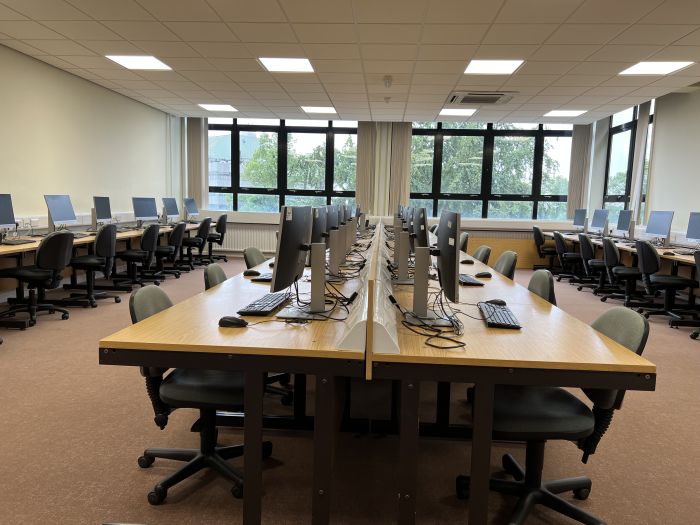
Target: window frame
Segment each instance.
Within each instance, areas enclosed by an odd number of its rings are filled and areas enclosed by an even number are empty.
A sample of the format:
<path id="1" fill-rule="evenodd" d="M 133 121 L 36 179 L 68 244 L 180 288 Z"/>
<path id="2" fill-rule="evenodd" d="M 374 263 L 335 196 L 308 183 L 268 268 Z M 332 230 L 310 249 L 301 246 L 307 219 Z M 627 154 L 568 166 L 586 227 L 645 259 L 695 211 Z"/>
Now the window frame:
<path id="1" fill-rule="evenodd" d="M 334 176 L 335 134 L 350 135 L 357 134 L 357 128 L 347 127 L 334 127 L 331 120 L 327 121 L 327 126 L 287 126 L 284 119 L 280 119 L 280 125 L 238 124 L 238 119 L 233 119 L 233 124 L 208 124 L 208 130 L 231 131 L 231 186 L 209 186 L 209 192 L 228 194 L 232 195 L 232 211 L 238 211 L 238 195 L 277 195 L 280 208 L 285 205 L 285 197 L 290 196 L 299 196 L 324 197 L 328 206 L 332 197 L 355 197 L 356 191 L 334 191 Z M 326 143 L 325 176 L 325 189 L 319 190 L 291 189 L 287 187 L 287 171 L 288 137 L 289 133 L 304 133 L 325 134 Z M 258 188 L 242 187 L 240 183 L 240 132 L 269 132 L 277 134 L 277 188 Z"/>
<path id="2" fill-rule="evenodd" d="M 488 218 L 489 201 L 522 201 L 533 202 L 532 219 L 537 219 L 539 202 L 566 202 L 569 195 L 543 195 L 541 191 L 545 137 L 572 137 L 574 130 L 545 130 L 543 124 L 539 124 L 537 130 L 507 130 L 495 129 L 493 123 L 487 123 L 486 129 L 469 129 L 443 128 L 443 122 L 438 122 L 436 128 L 412 128 L 412 135 L 434 136 L 432 184 L 431 192 L 410 192 L 410 199 L 425 199 L 432 200 L 432 217 L 438 217 L 438 201 L 481 200 L 481 218 Z M 443 144 L 445 136 L 472 136 L 483 137 L 481 188 L 480 193 L 444 193 L 440 191 L 442 174 Z M 494 145 L 496 137 L 534 137 L 532 192 L 528 194 L 504 194 L 492 193 Z"/>

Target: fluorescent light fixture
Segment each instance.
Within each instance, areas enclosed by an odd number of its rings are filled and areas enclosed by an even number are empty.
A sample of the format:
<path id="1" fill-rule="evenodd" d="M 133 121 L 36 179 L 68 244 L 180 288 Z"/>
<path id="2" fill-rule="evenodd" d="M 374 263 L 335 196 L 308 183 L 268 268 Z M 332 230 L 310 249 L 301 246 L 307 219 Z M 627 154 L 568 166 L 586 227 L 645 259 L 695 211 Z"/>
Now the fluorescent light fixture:
<path id="1" fill-rule="evenodd" d="M 587 112 L 587 110 L 553 110 L 543 115 L 546 117 L 577 117 Z"/>
<path id="2" fill-rule="evenodd" d="M 469 116 L 473 115 L 476 111 L 476 109 L 470 109 L 448 108 L 443 108 L 439 114 L 445 116 Z"/>
<path id="3" fill-rule="evenodd" d="M 620 72 L 619 75 L 666 75 L 687 67 L 693 64 L 695 62 L 640 62 L 635 65 L 628 68 Z"/>
<path id="4" fill-rule="evenodd" d="M 202 108 L 208 111 L 221 112 L 237 112 L 238 110 L 230 105 L 226 104 L 197 104 Z"/>
<path id="5" fill-rule="evenodd" d="M 332 107 L 322 106 L 302 106 L 301 108 L 304 112 L 308 113 L 317 114 L 336 114 L 336 110 Z"/>
<path id="6" fill-rule="evenodd" d="M 314 72 L 313 68 L 309 60 L 305 58 L 270 58 L 260 57 L 259 60 L 266 69 L 271 72 Z"/>
<path id="7" fill-rule="evenodd" d="M 524 60 L 471 60 L 464 72 L 466 74 L 504 75 L 512 74 L 514 72 L 523 64 Z"/>
<path id="8" fill-rule="evenodd" d="M 107 58 L 119 64 L 128 69 L 137 70 L 172 70 L 169 66 L 153 56 L 133 56 L 111 55 L 106 55 Z"/>

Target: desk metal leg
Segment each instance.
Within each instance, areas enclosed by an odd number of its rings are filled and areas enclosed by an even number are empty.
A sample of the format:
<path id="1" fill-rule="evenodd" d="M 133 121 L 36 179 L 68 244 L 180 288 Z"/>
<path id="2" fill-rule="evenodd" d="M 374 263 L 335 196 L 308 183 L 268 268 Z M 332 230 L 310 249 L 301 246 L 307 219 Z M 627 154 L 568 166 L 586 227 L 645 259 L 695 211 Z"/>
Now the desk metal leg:
<path id="1" fill-rule="evenodd" d="M 398 471 L 398 524 L 403 525 L 411 525 L 415 523 L 415 514 L 418 450 L 419 424 L 418 408 L 419 400 L 419 380 L 401 380 L 400 420 L 399 460 Z"/>
<path id="2" fill-rule="evenodd" d="M 262 472 L 262 427 L 264 375 L 261 371 L 247 371 L 245 375 L 245 383 L 244 406 L 245 413 L 244 422 L 244 486 L 243 521 L 245 525 L 259 525 L 261 520 Z"/>
<path id="3" fill-rule="evenodd" d="M 470 525 L 486 524 L 488 520 L 488 506 L 490 475 L 490 460 L 492 440 L 494 385 L 490 383 L 476 383 L 474 387 L 472 455 L 471 462 L 469 509 L 469 521 Z"/>
<path id="4" fill-rule="evenodd" d="M 294 397 L 294 406 L 293 404 L 294 418 L 296 423 L 303 423 L 306 418 L 306 397 L 307 391 L 306 387 L 307 383 L 307 376 L 304 374 L 295 374 L 293 387 Z"/>
<path id="5" fill-rule="evenodd" d="M 336 377 L 324 374 L 316 375 L 314 427 L 314 446 L 312 496 L 312 525 L 328 525 L 330 517 L 331 493 L 334 451 L 337 392 L 336 385 Z"/>

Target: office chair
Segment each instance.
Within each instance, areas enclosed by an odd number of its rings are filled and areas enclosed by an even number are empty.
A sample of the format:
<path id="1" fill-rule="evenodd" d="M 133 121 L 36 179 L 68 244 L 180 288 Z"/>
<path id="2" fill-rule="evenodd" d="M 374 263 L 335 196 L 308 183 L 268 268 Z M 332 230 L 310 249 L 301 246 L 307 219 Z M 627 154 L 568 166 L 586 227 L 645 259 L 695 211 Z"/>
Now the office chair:
<path id="1" fill-rule="evenodd" d="M 247 247 L 243 252 L 244 259 L 247 269 L 249 269 L 264 263 L 267 259 L 259 249 L 255 247 Z"/>
<path id="2" fill-rule="evenodd" d="M 660 258 L 657 251 L 649 241 L 636 240 L 636 246 L 638 261 L 638 265 L 647 294 L 652 296 L 658 291 L 664 291 L 664 303 L 662 307 L 657 305 L 641 307 L 637 310 L 647 318 L 651 315 L 664 315 L 670 317 L 673 322 L 683 320 L 682 313 L 690 313 L 695 317 L 695 312 L 685 312 L 676 308 L 675 301 L 676 294 L 679 290 L 698 287 L 698 281 L 677 275 L 662 275 L 658 273 L 661 265 Z"/>
<path id="3" fill-rule="evenodd" d="M 187 248 L 187 259 L 186 264 L 193 270 L 195 265 L 202 265 L 206 264 L 204 256 L 204 251 L 211 224 L 211 217 L 206 217 L 200 223 L 196 235 L 193 237 L 185 237 L 182 241 L 182 246 Z M 193 249 L 197 249 L 199 253 L 196 257 L 193 253 Z"/>
<path id="4" fill-rule="evenodd" d="M 603 238 L 603 249 L 605 268 L 611 287 L 601 298 L 602 303 L 610 299 L 622 299 L 625 307 L 639 307 L 654 304 L 652 303 L 633 303 L 632 301 L 635 296 L 644 295 L 641 293 L 637 292 L 637 281 L 641 279 L 642 275 L 640 271 L 637 267 L 629 267 L 622 265 L 619 250 L 612 238 Z M 622 281 L 624 290 L 617 288 Z"/>
<path id="5" fill-rule="evenodd" d="M 505 251 L 500 255 L 495 264 L 493 268 L 496 272 L 500 273 L 509 279 L 513 280 L 518 256 L 516 252 L 510 251 Z"/>
<path id="6" fill-rule="evenodd" d="M 540 227 L 533 225 L 533 238 L 536 246 L 536 250 L 539 257 L 541 259 L 549 258 L 549 263 L 547 266 L 543 265 L 533 265 L 533 270 L 544 269 L 553 270 L 554 266 L 554 261 L 557 255 L 556 249 L 553 241 L 547 241 Z"/>
<path id="7" fill-rule="evenodd" d="M 463 253 L 467 253 L 467 250 L 469 238 L 469 234 L 466 232 L 462 232 L 460 233 L 459 242 L 459 248 Z"/>
<path id="8" fill-rule="evenodd" d="M 157 245 L 155 251 L 156 269 L 153 275 L 164 280 L 167 275 L 172 275 L 176 278 L 180 278 L 182 271 L 189 271 L 189 266 L 177 266 L 177 260 L 181 255 L 182 243 L 187 224 L 183 221 L 174 226 L 169 237 L 168 244 L 163 246 Z M 170 267 L 165 267 L 165 262 L 171 263 Z"/>
<path id="9" fill-rule="evenodd" d="M 265 392 L 281 396 L 281 403 L 286 406 L 290 406 L 293 402 L 293 391 L 288 388 L 291 380 L 291 375 L 287 373 L 266 373 L 264 378 L 265 386 Z M 217 263 L 211 263 L 205 269 L 204 275 L 205 291 L 223 282 L 227 279 L 226 275 L 222 267 Z M 281 387 L 272 386 L 275 383 L 280 383 Z"/>
<path id="10" fill-rule="evenodd" d="M 227 214 L 222 214 L 218 219 L 216 223 L 214 232 L 209 233 L 207 239 L 209 250 L 209 254 L 207 258 L 209 262 L 213 262 L 216 260 L 223 260 L 224 262 L 228 262 L 227 256 L 225 254 L 215 255 L 213 253 L 213 244 L 215 243 L 221 247 L 223 244 L 227 228 Z"/>
<path id="11" fill-rule="evenodd" d="M 491 478 L 490 490 L 520 497 L 508 524 L 516 525 L 525 523 L 529 513 L 537 503 L 582 523 L 599 525 L 605 522 L 561 498 L 558 494 L 571 491 L 576 499 L 586 500 L 593 484 L 587 476 L 549 481 L 542 481 L 545 445 L 548 440 L 562 440 L 576 442 L 579 449 L 583 450 L 582 462 L 587 463 L 589 456 L 593 454 L 612 420 L 615 411 L 621 408 L 625 390 L 583 389 L 584 394 L 593 404 L 592 409 L 563 388 L 501 385 L 496 387 L 494 399 L 493 438 L 502 441 L 526 442 L 526 469 L 518 464 L 511 454 L 505 454 L 502 459 L 503 468 L 514 480 Z M 648 336 L 649 328 L 648 321 L 634 311 L 621 307 L 615 307 L 602 314 L 592 324 L 593 328 L 639 355 L 643 352 Z M 469 497 L 469 476 L 457 476 L 456 483 L 458 497 L 465 500 Z"/>
<path id="12" fill-rule="evenodd" d="M 486 245 L 481 245 L 474 251 L 473 258 L 478 260 L 484 264 L 488 264 L 491 252 L 491 248 Z"/>
<path id="13" fill-rule="evenodd" d="M 591 288 L 595 296 L 604 288 L 606 275 L 605 266 L 605 261 L 595 257 L 595 248 L 588 235 L 582 233 L 578 234 L 580 249 L 581 265 L 584 272 L 584 277 L 580 278 L 577 290 L 580 291 L 584 288 Z"/>
<path id="14" fill-rule="evenodd" d="M 557 276 L 557 281 L 560 282 L 562 278 L 568 278 L 570 283 L 579 282 L 579 277 L 577 272 L 582 260 L 580 254 L 569 250 L 566 242 L 562 234 L 558 231 L 554 231 L 553 234 L 558 260 L 562 269 Z"/>
<path id="15" fill-rule="evenodd" d="M 111 275 L 116 255 L 116 244 L 117 226 L 113 224 L 102 225 L 97 232 L 91 254 L 77 256 L 72 258 L 69 264 L 72 268 L 71 283 L 64 285 L 64 289 L 69 289 L 77 284 L 77 270 L 85 270 L 86 278 L 86 293 L 71 293 L 69 298 L 61 300 L 61 305 L 97 307 L 97 299 L 114 299 L 115 303 L 121 302 L 120 296 L 101 291 L 95 291 L 95 285 L 96 273 L 101 271 L 107 280 Z"/>
<path id="16" fill-rule="evenodd" d="M 129 249 L 119 253 L 118 257 L 127 263 L 127 270 L 126 275 L 117 275 L 114 282 L 126 282 L 143 286 L 145 281 L 151 281 L 158 286 L 159 280 L 157 276 L 148 273 L 154 259 L 159 236 L 159 224 L 150 224 L 143 232 L 140 241 L 140 245 L 139 249 Z"/>
<path id="17" fill-rule="evenodd" d="M 20 285 L 27 284 L 29 295 L 27 302 L 13 306 L 0 314 L 0 318 L 13 317 L 18 313 L 29 313 L 28 325 L 32 326 L 36 324 L 37 312 L 48 311 L 51 315 L 57 311 L 62 313 L 62 320 L 69 319 L 69 312 L 51 303 L 46 302 L 45 294 L 46 290 L 55 289 L 61 286 L 62 274 L 71 259 L 74 235 L 71 231 L 64 230 L 51 233 L 44 237 L 37 248 L 35 265 L 7 268 L 0 270 L 0 278 L 9 278 L 16 279 Z"/>
<path id="18" fill-rule="evenodd" d="M 530 279 L 528 286 L 528 290 L 532 292 L 556 306 L 556 299 L 554 287 L 554 281 L 552 273 L 548 270 L 544 269 L 540 269 L 535 271 Z"/>
<path id="19" fill-rule="evenodd" d="M 142 468 L 149 468 L 157 457 L 186 462 L 182 467 L 158 483 L 148 495 L 148 502 L 153 505 L 161 504 L 166 498 L 168 489 L 206 467 L 211 468 L 233 482 L 232 493 L 234 497 L 241 498 L 243 494 L 243 475 L 225 460 L 243 456 L 244 445 L 217 446 L 216 411 L 243 411 L 245 378 L 242 372 L 175 368 L 164 378 L 165 369 L 142 367 L 141 372 L 146 380 L 146 387 L 156 415 L 156 423 L 162 430 L 166 426 L 171 410 L 177 408 L 192 408 L 200 410 L 200 449 L 146 449 L 138 459 L 138 465 Z M 156 286 L 146 286 L 131 294 L 129 307 L 133 324 L 170 307 L 172 303 L 166 293 Z M 272 443 L 265 441 L 263 445 L 263 458 L 270 457 L 272 450 Z"/>

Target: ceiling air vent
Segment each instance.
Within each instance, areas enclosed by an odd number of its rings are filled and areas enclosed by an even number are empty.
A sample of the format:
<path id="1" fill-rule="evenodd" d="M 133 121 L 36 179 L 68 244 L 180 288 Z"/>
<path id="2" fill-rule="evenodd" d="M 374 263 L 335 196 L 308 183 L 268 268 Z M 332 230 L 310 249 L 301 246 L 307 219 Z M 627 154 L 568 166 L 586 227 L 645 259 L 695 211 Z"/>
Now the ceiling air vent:
<path id="1" fill-rule="evenodd" d="M 488 92 L 470 91 L 468 92 L 455 92 L 451 93 L 447 100 L 447 104 L 456 106 L 467 105 L 492 104 L 502 104 L 510 101 L 515 93 L 513 92 Z"/>

